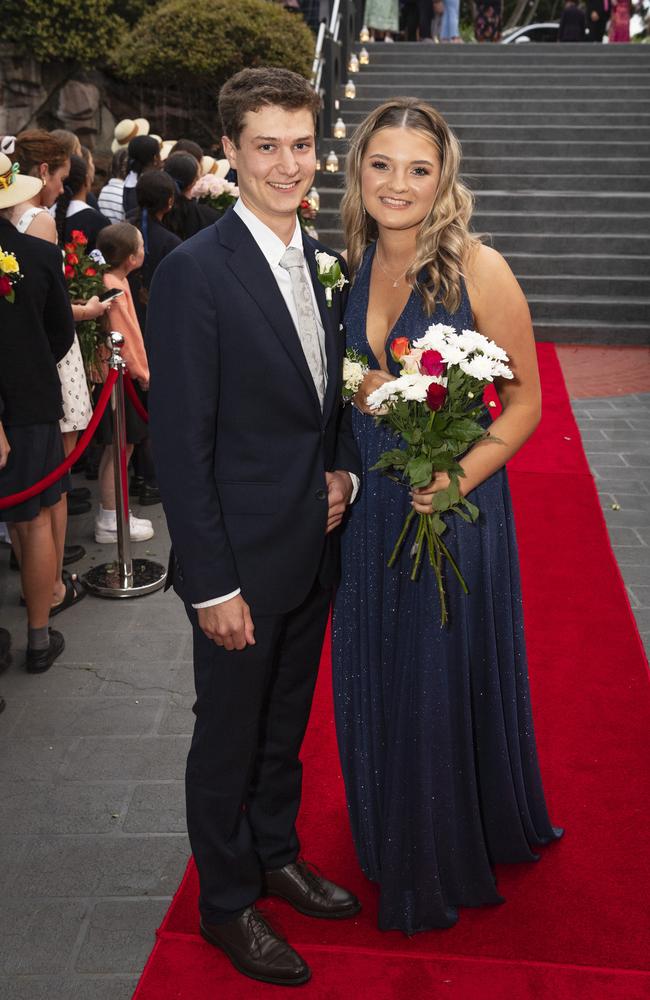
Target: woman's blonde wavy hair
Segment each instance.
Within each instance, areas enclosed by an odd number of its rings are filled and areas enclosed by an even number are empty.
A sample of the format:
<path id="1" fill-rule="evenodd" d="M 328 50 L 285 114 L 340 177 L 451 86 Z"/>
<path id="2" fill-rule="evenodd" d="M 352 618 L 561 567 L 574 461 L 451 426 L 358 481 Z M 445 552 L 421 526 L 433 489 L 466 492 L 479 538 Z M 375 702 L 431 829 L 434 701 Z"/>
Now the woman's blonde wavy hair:
<path id="1" fill-rule="evenodd" d="M 422 222 L 417 237 L 415 259 L 406 274 L 406 280 L 419 290 L 423 298 L 427 314 L 431 315 L 438 300 L 452 313 L 460 307 L 463 266 L 469 252 L 480 240 L 468 231 L 474 203 L 472 194 L 459 179 L 461 153 L 460 144 L 441 115 L 430 105 L 416 98 L 398 97 L 386 102 L 373 111 L 357 129 L 351 140 L 346 167 L 346 188 L 341 207 L 350 273 L 354 277 L 361 263 L 365 249 L 378 234 L 376 222 L 365 209 L 362 198 L 361 181 L 362 162 L 371 137 L 380 131 L 389 128 L 408 128 L 419 132 L 435 144 L 441 163 L 441 175 L 435 198 L 427 215 Z M 419 283 L 418 276 L 424 267 L 428 272 L 428 280 Z"/>

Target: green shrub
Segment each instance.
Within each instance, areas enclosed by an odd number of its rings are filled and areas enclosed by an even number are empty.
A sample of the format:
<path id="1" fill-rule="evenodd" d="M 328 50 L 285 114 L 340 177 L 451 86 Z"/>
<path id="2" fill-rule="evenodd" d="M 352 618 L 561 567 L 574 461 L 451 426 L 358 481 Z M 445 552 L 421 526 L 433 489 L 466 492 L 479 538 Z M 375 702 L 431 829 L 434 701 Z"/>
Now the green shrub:
<path id="1" fill-rule="evenodd" d="M 71 60 L 89 66 L 100 64 L 105 53 L 117 43 L 125 30 L 125 23 L 114 11 L 113 0 L 1 0 L 3 40 L 16 44 L 21 52 L 32 55 L 40 62 L 61 61 Z"/>
<path id="2" fill-rule="evenodd" d="M 313 35 L 299 15 L 291 14 L 267 0 L 164 0 L 159 5 L 146 12 L 121 44 L 113 49 L 114 70 L 120 78 L 140 81 L 146 85 L 185 89 L 204 88 L 213 97 L 225 80 L 243 68 L 254 66 L 282 66 L 305 75 L 309 73 L 314 47 Z"/>

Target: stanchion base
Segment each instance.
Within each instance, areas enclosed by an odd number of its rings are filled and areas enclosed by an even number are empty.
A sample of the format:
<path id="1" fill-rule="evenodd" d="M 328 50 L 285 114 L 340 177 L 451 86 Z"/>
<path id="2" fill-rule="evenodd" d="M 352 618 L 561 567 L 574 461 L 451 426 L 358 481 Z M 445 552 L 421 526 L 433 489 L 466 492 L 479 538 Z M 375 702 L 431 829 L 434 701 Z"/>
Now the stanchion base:
<path id="1" fill-rule="evenodd" d="M 91 569 L 81 577 L 89 592 L 95 596 L 113 598 L 127 598 L 144 596 L 159 589 L 164 585 L 166 578 L 166 570 L 161 564 L 145 559 L 132 559 L 132 579 L 127 587 L 124 580 L 120 573 L 117 562 L 102 564 Z"/>

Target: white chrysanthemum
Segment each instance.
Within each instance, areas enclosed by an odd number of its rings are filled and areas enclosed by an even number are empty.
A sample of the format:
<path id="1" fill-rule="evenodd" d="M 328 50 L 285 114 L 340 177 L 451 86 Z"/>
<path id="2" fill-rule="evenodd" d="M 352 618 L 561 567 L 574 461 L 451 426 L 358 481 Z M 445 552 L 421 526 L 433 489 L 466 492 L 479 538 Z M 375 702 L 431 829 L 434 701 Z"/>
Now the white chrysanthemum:
<path id="1" fill-rule="evenodd" d="M 477 354 L 469 360 L 466 359 L 460 363 L 461 369 L 467 374 L 481 381 L 493 381 L 494 373 L 494 362 L 482 354 Z"/>
<path id="2" fill-rule="evenodd" d="M 362 382 L 367 369 L 359 362 L 352 361 L 346 357 L 343 359 L 343 382 L 346 389 L 353 393 L 357 391 Z"/>
<path id="3" fill-rule="evenodd" d="M 462 337 L 465 346 L 469 354 L 473 350 L 477 350 L 489 357 L 505 362 L 509 360 L 507 353 L 495 343 L 476 330 L 462 330 Z"/>
<path id="4" fill-rule="evenodd" d="M 381 409 L 387 402 L 393 398 L 397 398 L 401 395 L 397 387 L 398 379 L 384 382 L 367 397 L 367 404 L 370 409 L 377 410 Z"/>
<path id="5" fill-rule="evenodd" d="M 428 349 L 437 350 L 442 354 L 447 341 L 447 337 L 455 333 L 454 327 L 442 324 L 432 324 L 425 332 L 423 337 L 413 342 L 413 347 L 417 349 L 427 350 Z"/>

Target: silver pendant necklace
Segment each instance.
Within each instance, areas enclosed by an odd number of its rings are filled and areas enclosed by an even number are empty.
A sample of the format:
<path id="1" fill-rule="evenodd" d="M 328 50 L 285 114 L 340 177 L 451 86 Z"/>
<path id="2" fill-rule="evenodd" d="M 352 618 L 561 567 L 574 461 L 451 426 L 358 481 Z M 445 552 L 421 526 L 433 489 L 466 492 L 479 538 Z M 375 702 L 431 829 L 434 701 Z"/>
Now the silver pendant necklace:
<path id="1" fill-rule="evenodd" d="M 405 276 L 411 265 L 409 264 L 405 270 L 395 279 L 387 270 L 382 263 L 379 253 L 379 246 L 377 243 L 375 256 L 380 267 L 383 272 L 389 279 L 392 283 L 392 288 L 397 288 Z"/>

